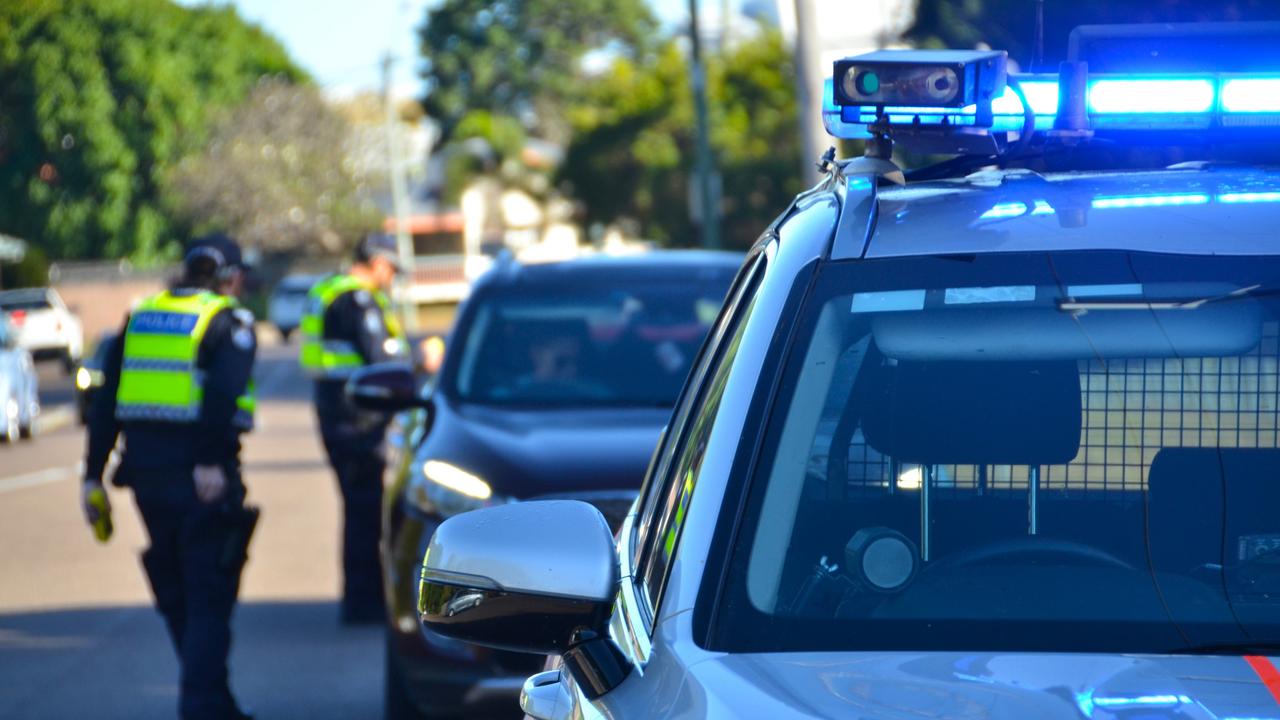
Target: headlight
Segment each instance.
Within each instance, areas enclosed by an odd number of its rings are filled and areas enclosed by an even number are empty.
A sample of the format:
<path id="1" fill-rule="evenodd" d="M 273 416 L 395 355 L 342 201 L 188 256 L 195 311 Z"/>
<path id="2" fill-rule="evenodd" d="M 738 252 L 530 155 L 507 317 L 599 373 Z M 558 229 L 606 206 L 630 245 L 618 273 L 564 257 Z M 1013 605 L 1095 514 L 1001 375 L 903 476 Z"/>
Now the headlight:
<path id="1" fill-rule="evenodd" d="M 489 484 L 478 476 L 447 462 L 436 460 L 428 460 L 412 470 L 413 476 L 407 486 L 406 493 L 408 502 L 420 511 L 426 513 L 437 513 L 445 518 L 475 509 L 508 502 L 506 498 L 494 495 Z"/>
<path id="2" fill-rule="evenodd" d="M 83 391 L 90 387 L 92 380 L 91 374 L 88 369 L 84 367 L 79 367 L 76 373 L 75 383 L 77 388 Z"/>

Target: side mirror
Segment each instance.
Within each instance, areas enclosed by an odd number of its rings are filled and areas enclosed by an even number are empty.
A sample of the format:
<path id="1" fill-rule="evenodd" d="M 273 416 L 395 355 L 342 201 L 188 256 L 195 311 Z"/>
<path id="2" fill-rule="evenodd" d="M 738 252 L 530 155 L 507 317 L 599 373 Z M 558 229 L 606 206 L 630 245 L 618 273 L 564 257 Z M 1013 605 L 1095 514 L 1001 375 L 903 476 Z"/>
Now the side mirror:
<path id="1" fill-rule="evenodd" d="M 418 407 L 424 407 L 427 403 L 418 392 L 416 379 L 410 365 L 403 363 L 384 363 L 364 367 L 354 372 L 346 383 L 345 391 L 348 398 L 357 408 L 378 412 L 397 412 Z"/>
<path id="2" fill-rule="evenodd" d="M 549 500 L 502 505 L 470 511 L 447 519 L 435 531 L 423 561 L 418 610 L 422 624 L 431 631 L 466 642 L 517 652 L 563 655 L 565 665 L 587 696 L 594 698 L 617 686 L 630 672 L 630 664 L 609 637 L 607 627 L 620 579 L 613 534 L 603 516 L 591 504 L 570 500 Z"/>

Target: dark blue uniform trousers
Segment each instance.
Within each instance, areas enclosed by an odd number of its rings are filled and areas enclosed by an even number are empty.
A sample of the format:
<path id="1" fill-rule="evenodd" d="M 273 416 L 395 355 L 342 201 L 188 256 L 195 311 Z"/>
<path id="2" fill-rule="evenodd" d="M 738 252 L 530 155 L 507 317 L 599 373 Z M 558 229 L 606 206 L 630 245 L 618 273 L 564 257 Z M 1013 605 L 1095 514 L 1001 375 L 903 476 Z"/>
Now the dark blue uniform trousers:
<path id="1" fill-rule="evenodd" d="M 321 432 L 324 446 L 340 487 L 344 509 L 342 560 L 344 575 L 341 617 L 348 621 L 378 622 L 384 618 L 385 610 L 378 545 L 380 533 L 385 462 L 381 445 L 383 432 L 361 432 L 348 423 L 329 423 L 321 420 Z"/>
<path id="2" fill-rule="evenodd" d="M 157 609 L 164 619 L 181 665 L 179 713 L 184 720 L 224 719 L 235 716 L 237 709 L 229 689 L 227 661 L 231 643 L 230 622 L 239 587 L 241 566 L 238 562 L 227 568 L 223 559 L 232 531 L 224 504 L 204 504 L 195 496 L 191 468 L 163 472 L 148 470 L 143 477 L 131 478 L 135 500 L 151 540 L 141 559 L 154 594 Z M 239 499 L 244 496 L 236 477 L 228 475 L 228 496 Z"/>

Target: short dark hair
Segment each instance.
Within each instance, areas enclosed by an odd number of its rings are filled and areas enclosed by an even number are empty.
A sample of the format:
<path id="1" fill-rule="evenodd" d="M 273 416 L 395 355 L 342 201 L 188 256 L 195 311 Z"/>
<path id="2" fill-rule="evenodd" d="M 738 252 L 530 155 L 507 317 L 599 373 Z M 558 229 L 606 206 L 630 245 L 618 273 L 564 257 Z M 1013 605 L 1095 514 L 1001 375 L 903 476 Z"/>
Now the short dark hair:
<path id="1" fill-rule="evenodd" d="M 369 234 L 356 244 L 354 260 L 357 264 L 366 264 L 377 257 L 384 257 L 397 264 L 399 263 L 398 246 L 394 237 L 386 234 Z"/>
<path id="2" fill-rule="evenodd" d="M 175 284 L 176 287 L 197 288 L 212 291 L 218 289 L 220 282 L 220 273 L 222 266 L 212 257 L 204 258 L 188 259 L 184 262 L 182 274 Z"/>

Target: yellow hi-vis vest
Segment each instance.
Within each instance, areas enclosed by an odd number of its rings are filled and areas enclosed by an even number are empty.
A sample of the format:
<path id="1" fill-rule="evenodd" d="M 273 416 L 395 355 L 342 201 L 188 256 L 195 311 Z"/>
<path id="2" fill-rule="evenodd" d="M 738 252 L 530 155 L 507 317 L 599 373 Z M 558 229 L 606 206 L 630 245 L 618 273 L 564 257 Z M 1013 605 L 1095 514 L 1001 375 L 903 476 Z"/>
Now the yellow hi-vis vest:
<path id="1" fill-rule="evenodd" d="M 117 397 L 116 418 L 123 421 L 152 421 L 191 423 L 199 419 L 203 397 L 203 377 L 197 365 L 199 348 L 210 322 L 217 313 L 233 305 L 231 299 L 207 291 L 180 297 L 165 290 L 142 301 L 132 314 L 124 336 L 123 362 Z"/>
<path id="2" fill-rule="evenodd" d="M 355 345 L 346 340 L 324 339 L 324 319 L 328 309 L 339 297 L 347 293 L 362 290 L 369 292 L 382 311 L 383 319 L 391 339 L 403 346 L 403 334 L 399 322 L 391 311 L 390 302 L 385 294 L 364 284 L 347 274 L 335 274 L 320 281 L 313 286 L 308 295 L 307 307 L 300 324 L 302 339 L 300 351 L 300 364 L 307 374 L 318 379 L 345 379 L 355 370 L 364 366 L 365 362 Z"/>

